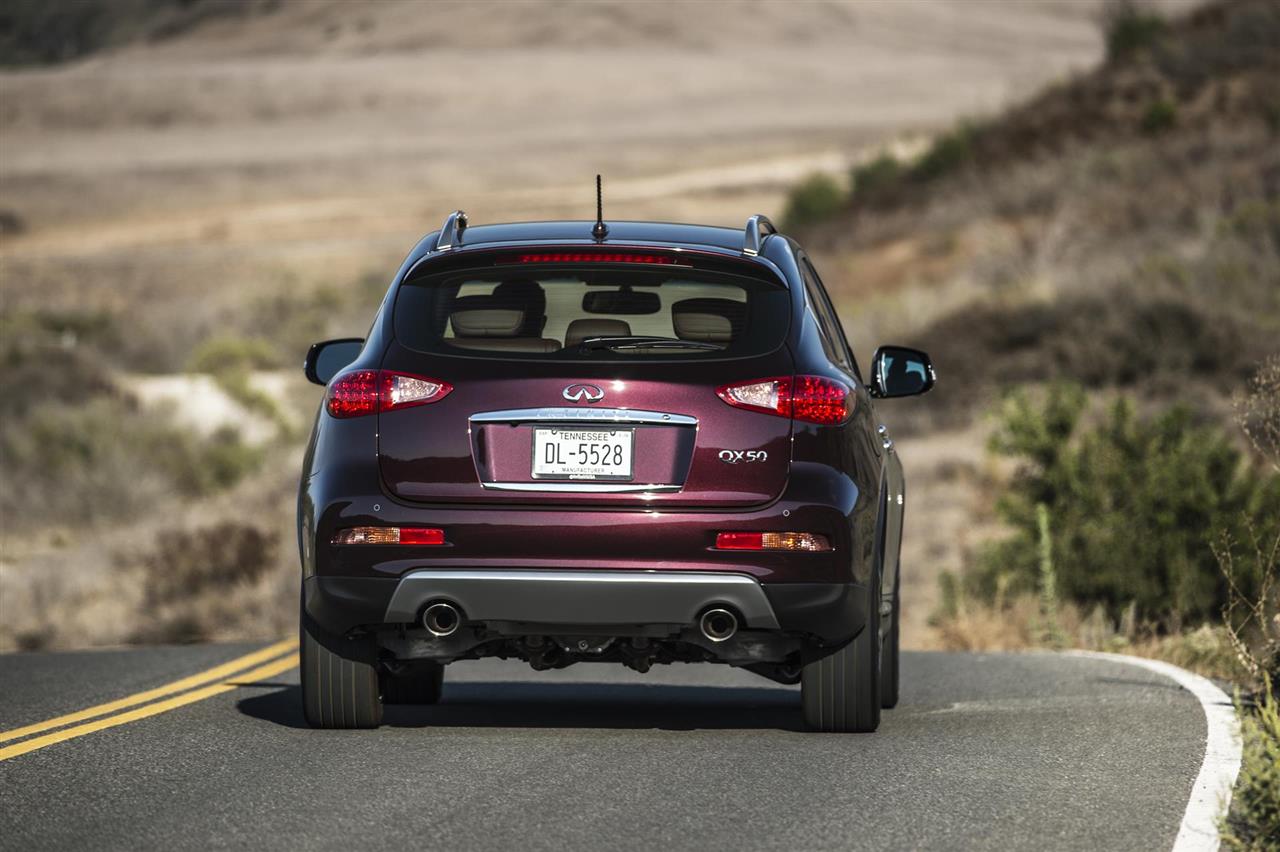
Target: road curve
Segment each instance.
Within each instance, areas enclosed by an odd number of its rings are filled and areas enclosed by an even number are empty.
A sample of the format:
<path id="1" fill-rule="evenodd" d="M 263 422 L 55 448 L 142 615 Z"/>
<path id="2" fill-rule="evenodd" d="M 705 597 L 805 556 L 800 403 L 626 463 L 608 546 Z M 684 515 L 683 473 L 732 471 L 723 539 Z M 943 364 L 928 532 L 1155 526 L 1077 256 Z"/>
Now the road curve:
<path id="1" fill-rule="evenodd" d="M 899 849 L 940 848 L 1168 849 L 1173 842 L 1203 756 L 1207 724 L 1198 700 L 1165 677 L 1121 662 L 1056 655 L 906 653 L 903 658 L 903 699 L 874 735 L 812 735 L 800 731 L 799 693 L 749 674 L 710 665 L 659 667 L 643 676 L 615 667 L 582 665 L 548 674 L 493 660 L 449 667 L 443 703 L 433 708 L 388 708 L 386 725 L 377 731 L 319 732 L 304 728 L 294 668 L 250 685 L 233 680 L 205 698 L 0 760 L 0 849 L 256 848 L 627 849 Z M 251 653 L 262 646 L 214 646 L 0 656 L 0 733 L 157 687 Z"/>

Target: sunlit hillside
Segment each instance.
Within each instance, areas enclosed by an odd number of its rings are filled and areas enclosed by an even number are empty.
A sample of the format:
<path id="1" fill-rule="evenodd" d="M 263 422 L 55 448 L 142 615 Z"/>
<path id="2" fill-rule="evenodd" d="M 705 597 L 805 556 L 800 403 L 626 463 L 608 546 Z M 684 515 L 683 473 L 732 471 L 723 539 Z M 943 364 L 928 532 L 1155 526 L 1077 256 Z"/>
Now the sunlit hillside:
<path id="1" fill-rule="evenodd" d="M 898 438 L 916 495 L 904 540 L 919 624 L 935 610 L 939 570 L 960 571 L 994 534 L 996 497 L 1010 473 L 985 448 L 1003 393 L 1065 381 L 1080 384 L 1098 403 L 1122 394 L 1135 399 L 1143 415 L 1182 405 L 1200 423 L 1234 434 L 1236 445 L 1246 446 L 1232 409 L 1262 361 L 1280 353 L 1280 93 L 1280 5 L 1264 0 L 1243 0 L 1209 6 L 1181 20 L 1145 13 L 1119 32 L 1108 59 L 1090 73 L 1049 86 L 1004 112 L 967 115 L 914 155 L 872 157 L 838 179 L 811 181 L 793 193 L 792 218 L 816 197 L 828 199 L 797 231 L 823 262 L 824 276 L 865 359 L 875 341 L 898 337 L 928 347 L 939 366 L 940 385 L 925 404 L 883 408 Z"/>
<path id="2" fill-rule="evenodd" d="M 362 333 L 403 253 L 450 210 L 463 206 L 476 221 L 589 215 L 594 173 L 605 173 L 606 216 L 739 224 L 753 212 L 781 215 L 788 188 L 810 171 L 839 176 L 884 146 L 905 158 L 964 116 L 992 116 L 1099 64 L 1104 54 L 1099 2 L 711 3 L 354 3 L 314 0 L 212 5 L 147 0 L 69 5 L 98 17 L 62 18 L 63 6 L 23 1 L 9 4 L 0 77 L 0 355 L 4 357 L 0 487 L 0 649 L 276 635 L 290 628 L 296 584 L 291 506 L 301 442 L 319 395 L 296 375 L 301 354 L 313 339 Z M 1019 263 L 1050 259 L 1073 218 L 1019 215 L 1012 224 L 985 212 L 1001 198 L 957 181 L 896 207 L 856 213 L 813 235 L 864 359 L 879 334 L 927 335 L 925 326 L 987 287 L 983 262 L 1001 263 L 1006 243 Z M 1033 210 L 1039 173 L 1034 163 L 992 171 L 1016 203 Z M 950 452 L 922 438 L 912 452 L 923 484 Z M 947 508 L 960 523 L 968 509 L 954 500 Z M 1195 4 L 1171 0 L 1160 7 L 1174 12 Z M 908 641 L 922 641 L 922 615 Z"/>

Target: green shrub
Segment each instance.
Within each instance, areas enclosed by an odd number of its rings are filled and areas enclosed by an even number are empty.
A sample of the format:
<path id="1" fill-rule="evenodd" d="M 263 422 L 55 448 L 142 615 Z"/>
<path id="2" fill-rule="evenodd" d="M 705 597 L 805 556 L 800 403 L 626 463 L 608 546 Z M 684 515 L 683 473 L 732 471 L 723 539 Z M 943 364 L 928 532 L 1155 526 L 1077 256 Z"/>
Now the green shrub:
<path id="1" fill-rule="evenodd" d="M 1140 122 L 1140 127 L 1143 132 L 1149 135 L 1156 135 L 1172 128 L 1176 125 L 1178 112 L 1176 103 L 1166 99 L 1160 99 L 1151 103 L 1144 112 Z"/>
<path id="2" fill-rule="evenodd" d="M 1219 238 L 1237 238 L 1258 247 L 1269 248 L 1272 252 L 1280 253 L 1280 199 L 1243 199 L 1219 222 L 1215 236 Z"/>
<path id="3" fill-rule="evenodd" d="M 1223 612 L 1235 653 L 1254 687 L 1265 681 L 1280 684 L 1280 528 L 1253 525 L 1245 519 L 1244 540 L 1234 539 L 1229 532 L 1222 533 L 1214 548 L 1222 573 L 1228 584 L 1228 597 Z M 1245 392 L 1236 398 L 1236 419 L 1253 450 L 1255 459 L 1280 477 L 1280 354 L 1269 359 L 1260 366 Z M 1258 578 L 1256 584 L 1237 582 L 1240 576 Z"/>
<path id="4" fill-rule="evenodd" d="M 209 373 L 224 392 L 247 410 L 260 413 L 275 423 L 287 437 L 289 423 L 276 401 L 268 394 L 253 387 L 250 380 L 252 370 L 278 366 L 278 350 L 264 339 L 225 336 L 208 339 L 198 346 L 190 360 L 191 371 Z"/>
<path id="5" fill-rule="evenodd" d="M 1280 97 L 1263 103 L 1260 110 L 1264 122 L 1268 128 L 1272 133 L 1276 133 L 1280 132 Z"/>
<path id="6" fill-rule="evenodd" d="M 284 357 L 278 366 L 291 366 L 299 362 L 311 344 L 330 336 L 330 327 L 335 318 L 357 313 L 362 319 L 371 314 L 378 302 L 355 297 L 363 288 L 339 288 L 330 284 L 307 287 L 288 275 L 250 303 L 240 327 L 246 336 L 271 339 L 276 345 L 276 351 Z"/>
<path id="7" fill-rule="evenodd" d="M 196 347 L 189 361 L 189 371 L 217 375 L 228 372 L 267 368 L 279 365 L 279 356 L 274 347 L 266 339 L 229 336 L 221 336 L 205 340 Z"/>
<path id="8" fill-rule="evenodd" d="M 874 195 L 884 195 L 900 184 L 904 170 L 903 165 L 891 154 L 886 152 L 867 162 L 854 167 L 851 171 L 850 177 L 852 193 L 861 198 Z"/>
<path id="9" fill-rule="evenodd" d="M 971 162 L 974 155 L 974 144 L 979 131 L 979 125 L 965 120 L 950 131 L 937 137 L 916 163 L 910 168 L 909 175 L 910 179 L 919 183 L 928 183 L 955 172 Z"/>
<path id="10" fill-rule="evenodd" d="M 1154 47 L 1167 35 L 1169 28 L 1163 17 L 1156 13 L 1143 8 L 1133 0 L 1113 0 L 1106 8 L 1103 19 L 1107 59 L 1114 62 L 1125 59 L 1141 51 Z"/>
<path id="11" fill-rule="evenodd" d="M 1088 398 L 1078 386 L 1055 385 L 1038 405 L 1026 391 L 1013 394 L 1006 402 L 992 445 L 994 451 L 1020 461 L 1019 469 L 997 504 L 997 512 L 1015 530 L 1012 536 L 985 549 L 967 580 L 973 590 L 990 600 L 1001 587 L 1012 593 L 1034 593 L 1041 557 L 1038 505 L 1044 504 L 1053 520 L 1052 553 L 1059 595 L 1083 606 L 1101 603 L 1114 619 L 1132 602 L 1140 616 L 1171 628 L 1218 617 L 1226 600 L 1226 586 L 1211 544 L 1223 532 L 1242 541 L 1245 524 L 1268 530 L 1280 523 L 1280 478 L 1245 465 L 1241 454 L 1220 431 L 1195 424 L 1186 409 L 1174 408 L 1146 420 L 1137 417 L 1129 400 L 1116 400 L 1096 427 L 1080 427 Z M 1260 578 L 1242 573 L 1237 582 L 1256 586 Z"/>
<path id="12" fill-rule="evenodd" d="M 116 553 L 120 582 L 138 583 L 145 591 L 141 606 L 132 619 L 128 640 L 139 643 L 165 643 L 207 641 L 226 636 L 229 626 L 251 635 L 272 631 L 273 614 L 283 601 L 272 601 L 272 586 L 261 582 L 284 565 L 278 557 L 281 538 L 273 527 L 234 521 L 223 521 L 192 529 L 179 527 L 161 531 L 151 549 L 138 553 Z"/>
<path id="13" fill-rule="evenodd" d="M 146 575 L 146 597 L 149 606 L 196 599 L 208 591 L 227 591 L 232 584 L 254 581 L 273 566 L 279 542 L 274 532 L 245 523 L 226 521 L 196 530 L 178 529 L 159 533 L 155 550 L 145 556 L 143 564 Z"/>
<path id="14" fill-rule="evenodd" d="M 1048 508 L 1044 503 L 1036 504 L 1036 519 L 1038 532 L 1040 613 L 1043 620 L 1042 641 L 1050 647 L 1063 647 L 1066 642 L 1059 620 L 1059 602 L 1057 592 L 1056 570 L 1053 563 L 1053 551 Z"/>
<path id="15" fill-rule="evenodd" d="M 207 495 L 233 486 L 246 476 L 259 468 L 265 455 L 263 449 L 244 443 L 235 428 L 223 426 L 207 439 L 201 440 L 176 431 L 161 435 L 160 441 L 168 450 L 159 456 L 158 461 L 178 490 L 190 496 Z"/>
<path id="16" fill-rule="evenodd" d="M 110 46 L 140 39 L 155 39 L 176 35 L 212 18 L 250 13 L 256 4 L 249 2 L 219 2 L 215 0 L 77 0 L 73 2 L 50 2 L 46 0 L 8 0 L 0 9 L 0 66 L 55 63 L 76 59 Z"/>
<path id="17" fill-rule="evenodd" d="M 150 510 L 176 496 L 203 496 L 231 486 L 260 466 L 264 452 L 243 443 L 235 429 L 223 429 L 207 439 L 170 424 L 161 412 L 143 410 L 123 396 L 103 395 L 69 404 L 52 401 L 36 405 L 18 417 L 8 418 L 0 435 L 0 457 L 3 461 L 5 481 L 19 486 L 0 489 L 0 514 L 11 527 L 29 527 L 54 521 L 65 524 L 114 520 Z"/>
<path id="18" fill-rule="evenodd" d="M 831 176 L 815 172 L 790 190 L 783 216 L 783 228 L 788 230 L 818 223 L 832 217 L 842 209 L 847 201 L 846 193 Z"/>
<path id="19" fill-rule="evenodd" d="M 1280 850 L 1280 701 L 1274 696 L 1269 679 L 1265 684 L 1258 706 L 1251 710 L 1241 707 L 1242 762 L 1238 781 L 1229 812 L 1222 826 L 1222 840 L 1228 848 L 1244 850 Z"/>
<path id="20" fill-rule="evenodd" d="M 909 183 L 919 184 L 928 183 L 958 171 L 973 161 L 975 154 L 975 142 L 982 128 L 978 123 L 967 120 L 935 138 L 929 148 L 908 166 L 886 151 L 868 162 L 851 168 L 849 190 L 844 190 L 834 178 L 820 173 L 811 175 L 790 190 L 782 221 L 785 229 L 805 226 L 829 219 L 849 204 L 850 198 L 860 202 L 894 202 Z"/>
<path id="21" fill-rule="evenodd" d="M 100 358 L 86 347 L 42 344 L 28 345 L 28 341 L 9 335 L 0 326 L 0 420 L 6 429 L 17 428 L 21 418 L 33 408 L 51 403 L 79 404 L 101 395 L 114 394 L 114 386 L 110 373 Z"/>
<path id="22" fill-rule="evenodd" d="M 367 270 L 351 281 L 310 285 L 291 274 L 284 274 L 277 280 L 264 282 L 262 294 L 247 303 L 243 315 L 236 321 L 236 328 L 248 339 L 267 339 L 273 342 L 275 358 L 269 366 L 295 368 L 311 344 L 327 338 L 364 335 L 368 327 L 368 317 L 376 311 L 389 286 L 386 270 Z"/>
<path id="23" fill-rule="evenodd" d="M 1094 387 L 1134 389 L 1148 398 L 1187 398 L 1188 381 L 1232 388 L 1247 380 L 1255 364 L 1274 349 L 1274 335 L 1224 313 L 1212 313 L 1194 304 L 1165 299 L 1138 297 L 1118 289 L 1107 296 L 1089 295 L 1015 305 L 977 304 L 958 309 L 922 331 L 915 339 L 954 374 L 966 377 L 962 386 L 939 385 L 931 395 L 929 416 L 946 425 L 967 424 L 976 406 L 997 395 L 1001 389 L 1026 383 L 1067 381 Z"/>

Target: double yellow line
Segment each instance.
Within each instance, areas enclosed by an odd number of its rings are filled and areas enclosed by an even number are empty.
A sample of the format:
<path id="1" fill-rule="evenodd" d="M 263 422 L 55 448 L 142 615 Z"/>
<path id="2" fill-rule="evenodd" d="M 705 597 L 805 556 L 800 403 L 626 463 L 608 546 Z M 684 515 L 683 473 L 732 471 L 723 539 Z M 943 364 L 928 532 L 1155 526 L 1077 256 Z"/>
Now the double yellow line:
<path id="1" fill-rule="evenodd" d="M 284 672 L 298 665 L 297 640 L 291 638 L 199 673 L 150 690 L 23 727 L 0 732 L 0 743 L 23 740 L 0 748 L 0 761 L 5 760 L 64 741 L 166 712 Z"/>

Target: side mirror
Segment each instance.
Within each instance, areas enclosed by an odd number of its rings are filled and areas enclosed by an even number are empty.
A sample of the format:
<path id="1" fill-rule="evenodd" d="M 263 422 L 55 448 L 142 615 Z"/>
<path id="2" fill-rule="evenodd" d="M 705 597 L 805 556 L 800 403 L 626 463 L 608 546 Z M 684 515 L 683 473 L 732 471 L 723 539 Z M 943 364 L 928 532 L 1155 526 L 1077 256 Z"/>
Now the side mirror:
<path id="1" fill-rule="evenodd" d="M 872 364 L 872 380 L 870 392 L 873 397 L 888 398 L 920 395 L 931 389 L 936 382 L 936 374 L 929 356 L 922 351 L 898 346 L 881 346 L 875 353 Z"/>
<path id="2" fill-rule="evenodd" d="M 337 373 L 356 359 L 363 348 L 364 340 L 357 338 L 346 338 L 319 342 L 311 346 L 304 361 L 304 370 L 306 377 L 310 382 L 320 385 L 326 385 Z"/>

